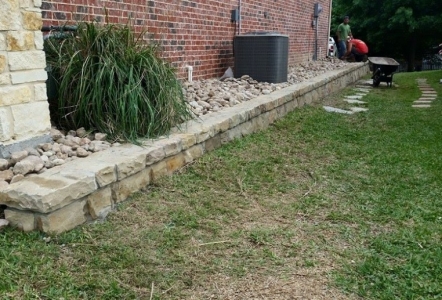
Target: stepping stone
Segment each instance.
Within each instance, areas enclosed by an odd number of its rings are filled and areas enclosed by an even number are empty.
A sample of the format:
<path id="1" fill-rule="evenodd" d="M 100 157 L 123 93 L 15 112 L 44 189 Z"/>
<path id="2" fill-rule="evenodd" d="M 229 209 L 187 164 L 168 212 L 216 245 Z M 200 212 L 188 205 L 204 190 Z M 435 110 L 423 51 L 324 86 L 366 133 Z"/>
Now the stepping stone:
<path id="1" fill-rule="evenodd" d="M 421 97 L 417 100 L 434 100 L 437 98 L 435 97 Z"/>
<path id="2" fill-rule="evenodd" d="M 412 105 L 413 108 L 427 108 L 431 107 L 431 105 L 425 104 L 418 104 L 416 105 Z"/>
<path id="3" fill-rule="evenodd" d="M 328 112 L 334 112 L 344 114 L 351 114 L 355 113 L 353 111 L 349 111 L 341 109 L 328 106 L 323 106 L 324 109 Z"/>
<path id="4" fill-rule="evenodd" d="M 354 112 L 361 112 L 368 111 L 368 110 L 367 108 L 355 107 L 351 107 L 350 110 Z"/>
<path id="5" fill-rule="evenodd" d="M 432 87 L 420 86 L 419 85 L 420 90 L 427 91 L 435 91 Z"/>
<path id="6" fill-rule="evenodd" d="M 365 104 L 368 102 L 358 100 L 350 99 L 345 99 L 342 101 L 344 101 L 351 104 Z"/>
<path id="7" fill-rule="evenodd" d="M 348 96 L 345 96 L 346 99 L 362 99 L 363 96 L 357 95 L 352 95 Z"/>
<path id="8" fill-rule="evenodd" d="M 353 91 L 368 93 L 370 92 L 370 90 L 366 88 L 356 88 L 352 90 L 355 90 Z"/>
<path id="9" fill-rule="evenodd" d="M 412 103 L 417 104 L 431 104 L 432 102 L 433 101 L 423 100 L 419 100 L 415 101 Z"/>

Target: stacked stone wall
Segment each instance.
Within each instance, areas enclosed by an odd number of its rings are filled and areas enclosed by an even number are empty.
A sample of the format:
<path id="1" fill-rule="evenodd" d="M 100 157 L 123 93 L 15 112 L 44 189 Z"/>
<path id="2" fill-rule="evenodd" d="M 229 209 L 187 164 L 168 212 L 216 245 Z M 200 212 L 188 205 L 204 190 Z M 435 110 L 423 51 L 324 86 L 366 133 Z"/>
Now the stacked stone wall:
<path id="1" fill-rule="evenodd" d="M 41 32 L 42 23 L 42 16 L 40 8 L 42 4 L 41 0 L 1 0 L 0 5 L 0 157 L 6 158 L 15 150 L 41 142 L 49 138 L 50 121 L 45 82 L 47 78 L 45 56 L 43 49 L 43 36 Z"/>
<path id="2" fill-rule="evenodd" d="M 25 231 L 38 230 L 49 233 L 59 233 L 69 230 L 87 222 L 93 222 L 104 218 L 122 202 L 129 198 L 131 194 L 144 188 L 161 177 L 173 173 L 196 160 L 206 153 L 215 149 L 226 143 L 264 129 L 290 112 L 305 105 L 318 104 L 326 96 L 334 93 L 365 76 L 370 71 L 367 63 L 348 64 L 344 69 L 331 71 L 301 83 L 293 85 L 267 95 L 263 95 L 216 113 L 204 115 L 198 119 L 187 122 L 167 136 L 159 139 L 142 141 L 141 145 L 123 144 L 90 155 L 84 159 L 72 161 L 37 175 L 29 176 L 0 190 L 0 205 L 6 206 L 5 217 L 9 224 Z"/>

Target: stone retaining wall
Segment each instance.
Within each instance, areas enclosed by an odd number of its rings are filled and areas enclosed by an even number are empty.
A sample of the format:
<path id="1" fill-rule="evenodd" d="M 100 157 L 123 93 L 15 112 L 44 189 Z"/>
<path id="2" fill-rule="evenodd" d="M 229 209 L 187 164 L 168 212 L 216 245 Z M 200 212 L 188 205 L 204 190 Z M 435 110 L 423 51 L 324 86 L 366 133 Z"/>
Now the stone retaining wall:
<path id="1" fill-rule="evenodd" d="M 350 64 L 341 70 L 330 71 L 312 79 L 254 99 L 226 109 L 214 114 L 205 115 L 198 120 L 187 122 L 180 131 L 176 131 L 167 137 L 153 141 L 146 141 L 140 146 L 127 144 L 113 147 L 109 149 L 49 170 L 39 175 L 32 175 L 21 181 L 12 184 L 0 192 L 0 204 L 6 205 L 5 216 L 11 225 L 25 231 L 39 230 L 50 233 L 61 233 L 89 221 L 104 218 L 119 203 L 127 199 L 131 194 L 145 187 L 160 177 L 174 172 L 208 152 L 230 141 L 264 129 L 276 120 L 299 107 L 318 102 L 327 95 L 338 91 L 361 78 L 370 71 L 367 63 Z"/>
<path id="2" fill-rule="evenodd" d="M 49 132 L 50 126 L 49 106 L 47 101 L 45 80 L 47 79 L 45 56 L 43 49 L 43 37 L 40 30 L 42 25 L 42 17 L 40 9 L 42 2 L 38 0 L 9 0 L 0 2 L 0 158 L 7 158 L 12 152 L 50 140 Z"/>

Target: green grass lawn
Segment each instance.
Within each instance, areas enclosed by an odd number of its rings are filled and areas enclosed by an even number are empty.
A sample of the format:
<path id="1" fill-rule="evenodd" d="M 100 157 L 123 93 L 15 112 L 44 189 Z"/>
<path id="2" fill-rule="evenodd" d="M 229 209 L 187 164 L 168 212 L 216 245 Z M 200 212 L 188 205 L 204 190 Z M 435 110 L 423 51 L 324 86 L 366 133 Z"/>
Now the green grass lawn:
<path id="1" fill-rule="evenodd" d="M 0 299 L 248 299 L 252 298 L 287 299 L 442 299 L 442 85 L 438 83 L 442 76 L 442 71 L 395 74 L 394 81 L 397 85 L 389 89 L 384 85 L 371 91 L 363 100 L 368 102 L 369 112 L 346 115 L 325 112 L 320 106 L 298 109 L 265 131 L 228 144 L 208 154 L 179 173 L 161 180 L 122 205 L 103 222 L 85 226 L 57 236 L 48 237 L 41 233 L 22 233 L 9 228 L 0 232 Z M 430 108 L 412 108 L 412 102 L 420 96 L 416 78 L 424 78 L 439 94 Z M 350 86 L 339 95 L 331 95 L 327 101 L 343 108 L 342 95 L 352 93 Z"/>

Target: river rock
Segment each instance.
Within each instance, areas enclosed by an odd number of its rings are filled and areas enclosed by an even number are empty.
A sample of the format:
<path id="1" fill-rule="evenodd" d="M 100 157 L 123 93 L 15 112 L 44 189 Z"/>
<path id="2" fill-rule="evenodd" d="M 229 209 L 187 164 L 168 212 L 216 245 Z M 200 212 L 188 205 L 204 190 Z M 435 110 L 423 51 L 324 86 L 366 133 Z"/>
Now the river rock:
<path id="1" fill-rule="evenodd" d="M 0 159 L 0 171 L 6 170 L 8 168 L 9 164 L 8 160 L 4 159 Z"/>

